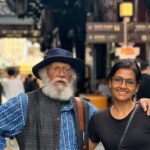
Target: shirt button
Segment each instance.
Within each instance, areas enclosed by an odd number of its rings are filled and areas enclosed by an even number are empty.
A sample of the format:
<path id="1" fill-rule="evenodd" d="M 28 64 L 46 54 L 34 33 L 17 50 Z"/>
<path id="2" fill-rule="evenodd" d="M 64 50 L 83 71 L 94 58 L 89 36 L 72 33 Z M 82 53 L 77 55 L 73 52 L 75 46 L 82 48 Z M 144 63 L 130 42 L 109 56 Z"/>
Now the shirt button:
<path id="1" fill-rule="evenodd" d="M 54 135 L 58 136 L 60 134 L 57 133 Z"/>
<path id="2" fill-rule="evenodd" d="M 60 118 L 59 117 L 56 118 L 59 122 Z"/>

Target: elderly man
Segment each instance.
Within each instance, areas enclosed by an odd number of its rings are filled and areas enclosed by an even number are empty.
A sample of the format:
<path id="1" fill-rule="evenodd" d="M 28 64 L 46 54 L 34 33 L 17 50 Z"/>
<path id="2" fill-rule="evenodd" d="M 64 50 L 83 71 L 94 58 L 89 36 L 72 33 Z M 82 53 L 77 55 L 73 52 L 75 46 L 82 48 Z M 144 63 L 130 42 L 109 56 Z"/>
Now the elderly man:
<path id="1" fill-rule="evenodd" d="M 73 54 L 66 50 L 56 48 L 48 50 L 45 54 L 44 60 L 39 63 L 33 67 L 33 74 L 38 78 L 42 80 L 45 84 L 42 88 L 26 94 L 22 93 L 19 95 L 11 99 L 4 105 L 0 106 L 0 150 L 4 149 L 5 147 L 4 137 L 8 137 L 15 136 L 17 140 L 20 150 L 60 150 L 70 150 L 87 149 L 88 143 L 88 136 L 87 132 L 88 120 L 93 114 L 96 110 L 94 106 L 89 103 L 89 102 L 82 100 L 83 111 L 84 115 L 84 131 L 82 132 L 80 128 L 80 122 L 77 102 L 74 97 L 76 81 L 81 74 L 85 67 L 83 61 L 79 59 L 73 58 Z"/>
<path id="2" fill-rule="evenodd" d="M 84 63 L 79 59 L 74 59 L 71 52 L 61 49 L 52 49 L 47 51 L 45 55 L 44 60 L 39 63 L 33 67 L 33 73 L 37 78 L 42 79 L 45 84 L 42 88 L 27 94 L 23 93 L 11 99 L 4 105 L 0 106 L 0 150 L 2 150 L 6 147 L 4 138 L 7 137 L 15 136 L 19 144 L 20 150 L 79 150 L 88 149 L 88 136 L 87 129 L 89 118 L 93 115 L 96 110 L 93 105 L 86 101 L 82 100 L 82 103 L 78 104 L 79 98 L 77 101 L 74 97 L 76 80 L 78 75 L 81 75 L 84 68 Z"/>

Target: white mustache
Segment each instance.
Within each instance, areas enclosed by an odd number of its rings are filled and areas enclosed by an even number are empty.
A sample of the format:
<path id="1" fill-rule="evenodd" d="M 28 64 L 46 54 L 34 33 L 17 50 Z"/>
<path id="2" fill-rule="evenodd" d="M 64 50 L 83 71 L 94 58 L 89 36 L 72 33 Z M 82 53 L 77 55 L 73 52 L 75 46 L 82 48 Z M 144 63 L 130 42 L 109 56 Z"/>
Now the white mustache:
<path id="1" fill-rule="evenodd" d="M 59 82 L 65 82 L 63 83 L 69 84 L 69 82 L 65 79 L 61 78 L 57 78 L 58 79 L 54 79 L 52 82 L 52 83 Z"/>
<path id="2" fill-rule="evenodd" d="M 73 84 L 70 80 L 70 82 L 65 79 L 61 78 L 56 78 L 58 79 L 53 79 L 52 81 L 48 80 L 50 81 L 46 83 L 47 85 L 48 86 L 44 86 L 42 90 L 43 90 L 44 93 L 48 96 L 52 98 L 57 99 L 61 101 L 66 101 L 71 100 L 69 99 L 73 96 L 74 92 Z M 64 88 L 62 89 L 60 89 L 54 85 L 56 82 L 60 82 L 65 83 Z"/>

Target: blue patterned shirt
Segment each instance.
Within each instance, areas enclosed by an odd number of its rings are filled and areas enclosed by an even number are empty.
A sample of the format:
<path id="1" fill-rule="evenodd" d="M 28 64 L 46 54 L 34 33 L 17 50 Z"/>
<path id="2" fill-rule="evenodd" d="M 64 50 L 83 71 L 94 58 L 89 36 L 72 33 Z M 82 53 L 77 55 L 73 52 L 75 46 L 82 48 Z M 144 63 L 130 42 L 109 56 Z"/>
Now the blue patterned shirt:
<path id="1" fill-rule="evenodd" d="M 1 106 L 0 107 L 0 150 L 3 150 L 6 146 L 5 137 L 10 137 L 20 133 L 24 127 L 27 113 L 28 105 L 28 98 L 27 94 L 23 93 L 21 93 L 21 94 L 17 96 L 12 98 L 5 104 Z M 61 108 L 61 118 L 60 141 L 60 150 L 78 150 L 77 137 L 76 133 L 76 129 L 73 111 L 73 104 L 71 100 L 70 103 Z M 95 113 L 96 109 L 93 105 L 89 103 L 90 108 L 89 113 L 90 111 L 90 117 Z"/>

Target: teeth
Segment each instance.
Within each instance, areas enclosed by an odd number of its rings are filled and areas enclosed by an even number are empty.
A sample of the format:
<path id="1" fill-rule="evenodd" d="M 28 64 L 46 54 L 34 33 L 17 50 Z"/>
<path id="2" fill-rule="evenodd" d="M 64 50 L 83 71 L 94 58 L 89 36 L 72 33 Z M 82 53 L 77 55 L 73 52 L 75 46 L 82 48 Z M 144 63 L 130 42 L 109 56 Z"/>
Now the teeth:
<path id="1" fill-rule="evenodd" d="M 118 91 L 120 92 L 118 93 L 123 95 L 127 93 L 124 91 Z"/>

